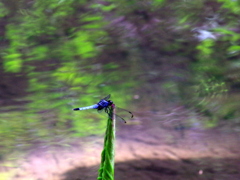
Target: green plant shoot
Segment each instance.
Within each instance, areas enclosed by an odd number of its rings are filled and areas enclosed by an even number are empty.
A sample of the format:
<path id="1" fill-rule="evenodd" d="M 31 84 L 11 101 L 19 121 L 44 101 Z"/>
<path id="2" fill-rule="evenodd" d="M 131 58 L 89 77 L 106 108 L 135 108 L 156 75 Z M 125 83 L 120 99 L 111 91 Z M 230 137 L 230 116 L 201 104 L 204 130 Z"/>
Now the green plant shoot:
<path id="1" fill-rule="evenodd" d="M 115 106 L 113 103 L 109 109 L 109 114 L 107 123 L 107 127 L 104 140 L 104 147 L 101 156 L 101 162 L 99 170 L 98 178 L 96 179 L 101 180 L 114 180 L 114 164 L 115 138 Z"/>

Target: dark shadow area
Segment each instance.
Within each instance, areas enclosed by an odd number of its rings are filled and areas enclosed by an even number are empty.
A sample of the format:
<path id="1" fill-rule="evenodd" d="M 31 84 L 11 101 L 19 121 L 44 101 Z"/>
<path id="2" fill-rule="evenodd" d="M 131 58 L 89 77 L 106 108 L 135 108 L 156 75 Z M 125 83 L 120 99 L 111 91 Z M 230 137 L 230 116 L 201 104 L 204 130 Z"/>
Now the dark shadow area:
<path id="1" fill-rule="evenodd" d="M 225 179 L 234 180 L 240 180 L 240 171 L 239 173 L 240 165 L 240 158 L 224 158 L 220 159 L 208 158 L 200 158 L 198 159 L 182 159 L 179 161 L 170 160 L 148 159 L 136 160 L 116 163 L 115 168 L 115 180 L 131 179 L 132 180 L 227 180 Z M 63 176 L 63 180 L 93 180 L 97 179 L 97 171 L 98 167 L 80 167 L 67 172 Z M 96 170 L 93 174 L 93 169 Z"/>

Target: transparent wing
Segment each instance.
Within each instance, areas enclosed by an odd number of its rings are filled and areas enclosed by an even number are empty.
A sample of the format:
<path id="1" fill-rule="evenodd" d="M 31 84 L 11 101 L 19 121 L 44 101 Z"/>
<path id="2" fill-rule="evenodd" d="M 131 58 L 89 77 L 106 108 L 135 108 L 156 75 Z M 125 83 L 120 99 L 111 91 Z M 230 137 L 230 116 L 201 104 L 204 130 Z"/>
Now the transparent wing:
<path id="1" fill-rule="evenodd" d="M 100 110 L 97 110 L 99 114 L 100 113 L 103 112 L 104 108 Z"/>
<path id="2" fill-rule="evenodd" d="M 120 115 L 122 114 L 123 115 L 129 118 L 133 118 L 134 116 L 132 112 L 128 110 L 121 108 L 117 107 L 116 109 L 118 114 Z M 118 112 L 119 112 L 120 113 L 118 113 Z"/>
<path id="3" fill-rule="evenodd" d="M 125 119 L 120 116 L 116 114 L 115 113 L 115 118 L 119 120 L 125 122 L 123 123 L 127 123 Z"/>
<path id="4" fill-rule="evenodd" d="M 132 116 L 134 116 L 132 112 L 125 109 L 119 108 L 117 106 L 115 116 L 116 119 L 125 122 L 123 123 L 128 123 L 126 122 L 134 117 Z M 99 114 L 100 112 L 105 118 L 106 117 L 109 115 L 106 111 L 106 108 L 102 108 L 104 109 L 98 110 Z M 107 113 L 101 113 L 102 112 L 104 111 Z"/>
<path id="5" fill-rule="evenodd" d="M 133 118 L 134 116 L 132 112 L 125 109 L 124 109 L 117 107 L 116 108 L 116 115 L 115 113 L 116 119 L 118 119 L 125 122 L 126 124 L 126 120 L 127 121 Z"/>
<path id="6" fill-rule="evenodd" d="M 107 100 L 111 97 L 110 93 L 109 95 L 102 99 Z"/>

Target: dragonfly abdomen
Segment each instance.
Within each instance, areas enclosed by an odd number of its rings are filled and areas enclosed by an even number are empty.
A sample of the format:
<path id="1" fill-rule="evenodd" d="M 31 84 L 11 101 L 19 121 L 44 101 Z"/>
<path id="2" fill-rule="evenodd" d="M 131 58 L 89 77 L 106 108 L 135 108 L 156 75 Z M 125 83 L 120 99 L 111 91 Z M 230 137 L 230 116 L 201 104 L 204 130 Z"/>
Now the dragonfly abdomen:
<path id="1" fill-rule="evenodd" d="M 77 110 L 82 110 L 93 109 L 97 109 L 98 107 L 98 105 L 96 104 L 94 105 L 85 107 L 77 108 L 72 109 L 76 111 Z"/>

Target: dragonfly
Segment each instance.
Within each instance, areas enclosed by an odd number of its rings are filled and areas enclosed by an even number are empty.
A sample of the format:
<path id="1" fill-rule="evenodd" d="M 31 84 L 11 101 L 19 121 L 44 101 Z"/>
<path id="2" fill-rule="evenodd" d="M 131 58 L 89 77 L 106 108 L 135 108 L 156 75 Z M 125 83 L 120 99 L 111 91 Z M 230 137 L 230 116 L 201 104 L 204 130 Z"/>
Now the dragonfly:
<path id="1" fill-rule="evenodd" d="M 76 108 L 72 109 L 75 111 L 81 110 L 96 109 L 97 109 L 99 113 L 100 112 L 103 110 L 109 115 L 110 110 L 109 108 L 113 105 L 113 101 L 109 100 L 111 96 L 109 93 L 109 95 L 102 99 L 97 103 L 93 105 L 84 107 Z M 133 116 L 132 112 L 129 111 L 125 109 L 119 108 L 116 109 L 120 109 L 129 113 L 131 117 L 129 118 L 133 118 Z M 115 115 L 116 117 L 120 119 L 125 123 L 126 123 L 126 120 L 120 116 L 116 114 Z"/>

